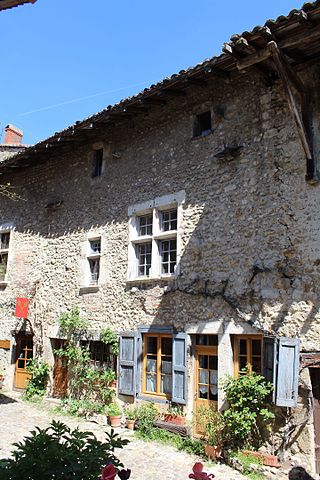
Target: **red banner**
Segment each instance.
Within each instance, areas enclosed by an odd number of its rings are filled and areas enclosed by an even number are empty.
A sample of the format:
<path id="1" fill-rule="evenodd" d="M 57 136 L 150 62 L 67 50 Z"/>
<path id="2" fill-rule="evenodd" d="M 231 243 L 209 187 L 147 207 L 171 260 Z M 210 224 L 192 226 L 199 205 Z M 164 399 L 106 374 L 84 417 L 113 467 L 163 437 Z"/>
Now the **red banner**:
<path id="1" fill-rule="evenodd" d="M 16 298 L 16 303 L 15 316 L 19 318 L 28 318 L 28 309 L 30 300 L 27 298 Z"/>

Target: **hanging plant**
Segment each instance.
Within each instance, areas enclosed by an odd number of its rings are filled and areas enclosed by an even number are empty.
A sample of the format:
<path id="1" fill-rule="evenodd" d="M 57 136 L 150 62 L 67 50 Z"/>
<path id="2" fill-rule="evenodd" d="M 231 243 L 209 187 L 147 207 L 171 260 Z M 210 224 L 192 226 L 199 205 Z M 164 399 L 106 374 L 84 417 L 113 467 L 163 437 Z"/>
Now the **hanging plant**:
<path id="1" fill-rule="evenodd" d="M 116 356 L 120 355 L 119 354 L 119 342 L 118 335 L 109 328 L 105 328 L 107 329 L 102 330 L 100 336 L 102 342 L 110 346 L 111 353 Z"/>

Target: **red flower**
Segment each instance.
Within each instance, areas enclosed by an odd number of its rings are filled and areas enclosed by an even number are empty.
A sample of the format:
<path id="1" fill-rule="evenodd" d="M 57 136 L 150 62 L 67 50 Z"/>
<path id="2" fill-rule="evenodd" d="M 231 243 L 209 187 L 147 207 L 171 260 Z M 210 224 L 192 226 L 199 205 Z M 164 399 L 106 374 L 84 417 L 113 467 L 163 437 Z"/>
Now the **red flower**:
<path id="1" fill-rule="evenodd" d="M 113 464 L 110 463 L 102 469 L 101 476 L 101 480 L 114 480 L 117 474 L 117 472 Z"/>
<path id="2" fill-rule="evenodd" d="M 196 462 L 193 467 L 193 473 L 189 474 L 189 478 L 190 478 L 194 480 L 210 480 L 214 478 L 214 476 L 212 473 L 210 474 L 205 473 L 207 472 L 203 472 L 203 464 L 199 462 Z"/>

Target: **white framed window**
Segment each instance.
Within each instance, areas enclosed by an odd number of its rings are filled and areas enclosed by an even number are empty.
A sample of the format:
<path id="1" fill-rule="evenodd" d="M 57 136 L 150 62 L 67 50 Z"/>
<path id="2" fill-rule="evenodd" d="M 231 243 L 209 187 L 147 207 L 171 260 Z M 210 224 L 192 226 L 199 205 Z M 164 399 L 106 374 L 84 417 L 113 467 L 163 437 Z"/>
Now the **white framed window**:
<path id="1" fill-rule="evenodd" d="M 98 286 L 99 282 L 100 272 L 101 250 L 101 237 L 97 237 L 95 238 L 89 238 L 87 241 L 87 282 L 86 282 L 88 286 Z"/>
<path id="2" fill-rule="evenodd" d="M 7 276 L 8 266 L 10 258 L 10 244 L 12 232 L 12 224 L 0 224 L 0 284 L 7 284 Z"/>
<path id="3" fill-rule="evenodd" d="M 128 280 L 146 280 L 154 278 L 166 278 L 178 275 L 180 251 L 182 215 L 182 208 L 185 198 L 185 192 L 181 191 L 175 194 L 159 197 L 147 202 L 130 206 L 128 210 L 129 218 L 129 240 L 128 263 Z"/>

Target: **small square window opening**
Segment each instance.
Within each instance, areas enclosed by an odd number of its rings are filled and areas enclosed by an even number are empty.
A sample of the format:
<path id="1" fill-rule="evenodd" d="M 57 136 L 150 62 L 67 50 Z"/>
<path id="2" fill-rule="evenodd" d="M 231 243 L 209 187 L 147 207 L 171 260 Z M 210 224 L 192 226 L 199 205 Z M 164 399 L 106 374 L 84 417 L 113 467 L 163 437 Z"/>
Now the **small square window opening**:
<path id="1" fill-rule="evenodd" d="M 194 122 L 193 135 L 194 137 L 205 136 L 211 133 L 212 129 L 211 116 L 211 111 L 208 111 L 201 114 L 197 115 L 196 116 Z"/>

